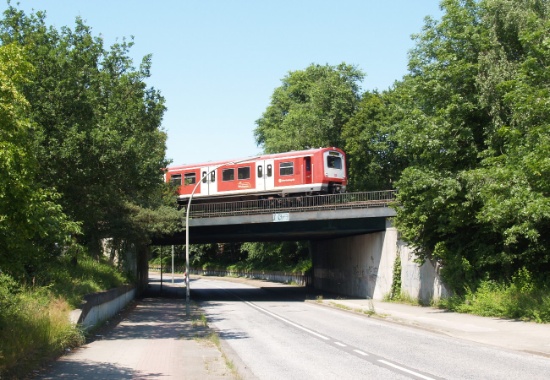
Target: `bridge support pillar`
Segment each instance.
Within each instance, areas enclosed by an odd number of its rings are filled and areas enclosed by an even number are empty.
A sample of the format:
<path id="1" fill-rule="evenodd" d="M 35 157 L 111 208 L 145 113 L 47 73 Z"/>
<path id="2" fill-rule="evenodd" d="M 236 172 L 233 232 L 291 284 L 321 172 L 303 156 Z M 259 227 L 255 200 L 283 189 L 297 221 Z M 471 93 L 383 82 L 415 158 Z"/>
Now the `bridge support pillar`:
<path id="1" fill-rule="evenodd" d="M 414 256 L 411 249 L 399 240 L 397 230 L 386 219 L 386 230 L 379 232 L 342 238 L 311 241 L 313 268 L 313 284 L 316 289 L 352 297 L 365 298 L 381 300 L 390 293 L 393 280 L 395 260 L 398 254 L 401 260 L 401 290 L 410 297 L 425 302 L 446 296 L 447 292 L 439 277 L 438 267 L 429 262 L 419 265 L 414 262 Z"/>

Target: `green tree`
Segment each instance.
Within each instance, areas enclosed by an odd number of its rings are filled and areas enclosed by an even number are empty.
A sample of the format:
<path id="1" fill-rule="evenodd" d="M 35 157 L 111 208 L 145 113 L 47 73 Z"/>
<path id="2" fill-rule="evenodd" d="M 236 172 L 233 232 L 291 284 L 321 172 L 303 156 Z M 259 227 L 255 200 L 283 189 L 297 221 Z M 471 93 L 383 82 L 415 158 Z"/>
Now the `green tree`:
<path id="1" fill-rule="evenodd" d="M 59 201 L 71 218 L 82 223 L 83 239 L 92 253 L 98 254 L 100 238 L 135 235 L 131 221 L 137 207 L 152 208 L 150 193 L 156 193 L 163 182 L 160 168 L 166 167 L 165 152 L 166 135 L 160 126 L 164 110 L 164 98 L 154 88 L 147 88 L 145 81 L 150 75 L 151 57 L 146 55 L 137 70 L 128 54 L 133 43 L 124 40 L 105 50 L 101 38 L 93 36 L 90 28 L 77 17 L 74 30 L 64 27 L 58 30 L 46 25 L 44 12 L 37 12 L 28 16 L 13 7 L 8 7 L 0 24 L 0 41 L 4 44 L 16 41 L 25 47 L 28 60 L 37 68 L 31 76 L 32 84 L 25 86 L 23 91 L 30 104 L 30 118 L 38 127 L 33 136 L 36 141 L 41 184 L 47 187 L 55 187 L 61 195 Z"/>
<path id="2" fill-rule="evenodd" d="M 402 116 L 393 98 L 394 92 L 388 91 L 382 94 L 366 92 L 363 95 L 357 111 L 344 127 L 342 133 L 342 138 L 345 142 L 344 149 L 347 154 L 349 183 L 348 188 L 353 191 L 386 190 L 393 188 L 407 162 L 406 157 L 400 157 L 396 137 L 395 127 Z"/>
<path id="3" fill-rule="evenodd" d="M 325 146 L 343 147 L 342 132 L 343 127 L 355 112 L 360 99 L 359 90 L 359 84 L 363 78 L 363 73 L 353 66 L 343 63 L 337 66 L 322 65 L 311 65 L 304 70 L 290 72 L 282 81 L 282 85 L 274 90 L 270 104 L 260 119 L 256 121 L 257 126 L 254 132 L 257 144 L 263 147 L 265 153 L 271 153 Z"/>
<path id="4" fill-rule="evenodd" d="M 460 0 L 446 0 L 441 3 L 445 14 L 439 22 L 427 18 L 423 32 L 416 37 L 417 45 L 410 54 L 409 73 L 396 90 L 400 93 L 401 105 L 408 116 L 399 123 L 396 133 L 399 149 L 411 164 L 403 172 L 398 184 L 401 207 L 398 211 L 397 224 L 405 239 L 415 246 L 420 259 L 434 259 L 442 261 L 444 274 L 450 286 L 460 293 L 465 285 L 473 286 L 487 274 L 494 279 L 508 279 L 520 268 L 548 268 L 549 256 L 547 234 L 550 217 L 548 206 L 548 149 L 549 123 L 548 60 L 549 2 L 498 0 L 486 1 Z"/>
<path id="5" fill-rule="evenodd" d="M 15 44 L 0 45 L 0 222 L 0 271 L 8 273 L 19 278 L 25 274 L 33 275 L 40 266 L 41 260 L 47 260 L 58 252 L 58 246 L 68 241 L 71 235 L 79 232 L 78 225 L 69 221 L 56 201 L 58 197 L 53 189 L 36 186 L 39 179 L 37 170 L 38 162 L 32 137 L 34 127 L 28 117 L 29 104 L 20 90 L 23 85 L 28 84 L 34 68 L 25 60 L 25 51 Z"/>
<path id="6" fill-rule="evenodd" d="M 481 206 L 476 216 L 479 221 L 487 225 L 499 238 L 496 253 L 507 263 L 506 270 L 508 277 L 523 268 L 535 273 L 547 272 L 550 267 L 550 163 L 548 156 L 550 149 L 550 39 L 550 1 L 517 1 L 503 0 L 482 3 L 485 23 L 489 26 L 488 31 L 489 49 L 481 56 L 478 80 L 480 91 L 480 102 L 490 110 L 491 120 L 488 130 L 488 147 L 478 168 L 468 173 L 466 177 L 472 189 L 472 196 Z"/>
<path id="7" fill-rule="evenodd" d="M 263 243 L 259 242 L 253 243 L 243 243 L 242 250 L 247 253 L 246 261 L 251 265 L 256 268 L 274 269 L 279 270 L 282 268 L 287 268 L 295 265 L 308 258 L 309 258 L 309 243 L 300 241 L 296 242 L 290 241 L 284 242 L 273 242 Z"/>

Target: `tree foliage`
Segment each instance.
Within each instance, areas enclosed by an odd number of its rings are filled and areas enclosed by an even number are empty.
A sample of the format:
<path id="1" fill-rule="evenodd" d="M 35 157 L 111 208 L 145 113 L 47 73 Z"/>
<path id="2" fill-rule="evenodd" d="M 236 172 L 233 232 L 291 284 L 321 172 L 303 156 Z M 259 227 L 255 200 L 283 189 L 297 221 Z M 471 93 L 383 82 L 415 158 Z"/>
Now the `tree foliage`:
<path id="1" fill-rule="evenodd" d="M 347 155 L 349 183 L 349 188 L 353 191 L 367 191 L 392 189 L 401 172 L 406 165 L 407 159 L 399 154 L 399 146 L 397 141 L 395 128 L 402 116 L 394 98 L 395 92 L 388 91 L 381 94 L 374 92 L 364 92 L 356 112 L 344 126 L 342 133 L 342 138 L 345 143 L 344 149 Z"/>
<path id="2" fill-rule="evenodd" d="M 25 49 L 25 57 L 36 69 L 29 74 L 29 82 L 22 85 L 22 93 L 29 102 L 28 109 L 29 120 L 36 126 L 29 135 L 35 143 L 37 172 L 41 173 L 35 186 L 55 189 L 61 195 L 57 201 L 70 218 L 81 223 L 83 232 L 81 239 L 95 254 L 99 250 L 99 238 L 136 236 L 136 207 L 152 210 L 160 205 L 160 200 L 150 195 L 157 192 L 162 183 L 161 168 L 166 167 L 165 152 L 166 133 L 160 127 L 165 108 L 164 99 L 156 89 L 147 87 L 145 80 L 150 76 L 151 56 L 145 56 L 137 69 L 128 54 L 133 43 L 123 40 L 106 49 L 101 38 L 93 36 L 90 27 L 77 17 L 74 29 L 63 27 L 59 30 L 46 25 L 46 14 L 40 11 L 29 15 L 11 6 L 4 13 L 4 17 L 0 22 L 0 40 L 2 44 L 17 43 Z"/>
<path id="3" fill-rule="evenodd" d="M 262 146 L 265 152 L 273 153 L 327 146 L 343 147 L 343 142 L 341 133 L 344 126 L 356 110 L 360 98 L 359 89 L 359 84 L 363 77 L 363 73 L 353 66 L 343 63 L 337 66 L 322 65 L 311 65 L 304 70 L 299 70 L 289 73 L 282 81 L 282 85 L 274 90 L 270 104 L 260 119 L 256 121 L 257 127 L 254 132 L 258 145 Z"/>
<path id="4" fill-rule="evenodd" d="M 133 43 L 124 39 L 106 49 L 101 38 L 93 36 L 91 29 L 80 18 L 76 19 L 74 28 L 64 27 L 57 29 L 46 24 L 45 12 L 26 13 L 9 5 L 0 21 L 1 130 L 0 171 L 0 264 L 3 271 L 33 275 L 40 262 L 67 250 L 67 244 L 83 243 L 94 256 L 100 252 L 100 239 L 107 238 L 119 243 L 125 240 L 144 246 L 156 235 L 181 228 L 180 216 L 176 209 L 166 206 L 167 190 L 163 184 L 162 168 L 167 166 L 165 155 L 166 134 L 160 126 L 165 109 L 164 99 L 157 90 L 146 85 L 151 69 L 151 56 L 145 56 L 137 69 L 129 55 Z"/>
<path id="5" fill-rule="evenodd" d="M 40 260 L 46 260 L 57 253 L 57 245 L 66 241 L 69 234 L 79 232 L 78 225 L 70 221 L 57 203 L 58 195 L 53 188 L 35 186 L 39 176 L 32 135 L 33 125 L 28 116 L 29 104 L 19 89 L 29 82 L 34 69 L 25 58 L 25 51 L 15 43 L 6 45 L 0 46 L 0 256 L 1 270 L 19 277 L 26 273 L 31 274 L 38 268 Z"/>
<path id="6" fill-rule="evenodd" d="M 309 243 L 300 241 L 295 242 L 289 241 L 288 242 L 250 243 L 243 243 L 242 250 L 247 253 L 247 262 L 254 267 L 278 269 L 296 265 L 310 256 L 309 251 Z"/>
<path id="7" fill-rule="evenodd" d="M 546 1 L 474 0 L 446 0 L 441 3 L 445 14 L 439 22 L 428 19 L 422 33 L 417 36 L 417 44 L 410 56 L 410 73 L 404 80 L 400 90 L 412 101 L 405 104 L 410 116 L 401 123 L 397 136 L 400 147 L 409 157 L 410 164 L 403 172 L 398 184 L 401 207 L 398 214 L 397 224 L 405 239 L 415 245 L 420 258 L 441 260 L 447 281 L 459 293 L 465 285 L 474 286 L 480 278 L 509 279 L 518 269 L 525 268 L 540 273 L 548 270 L 550 257 L 548 234 L 550 225 L 549 193 L 550 110 L 549 105 L 550 3 Z"/>

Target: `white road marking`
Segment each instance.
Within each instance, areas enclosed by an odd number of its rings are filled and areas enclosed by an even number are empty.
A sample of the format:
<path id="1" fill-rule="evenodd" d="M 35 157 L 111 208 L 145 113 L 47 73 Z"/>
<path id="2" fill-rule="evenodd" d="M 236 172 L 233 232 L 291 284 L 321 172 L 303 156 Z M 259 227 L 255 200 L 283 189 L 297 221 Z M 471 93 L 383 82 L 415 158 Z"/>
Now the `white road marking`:
<path id="1" fill-rule="evenodd" d="M 246 301 L 244 301 L 246 304 L 259 310 L 286 323 L 304 331 L 308 333 L 324 340 L 329 340 L 329 338 L 315 332 L 299 325 L 292 322 L 275 314 L 268 311 L 250 302 Z"/>
<path id="2" fill-rule="evenodd" d="M 398 369 L 402 371 L 423 379 L 428 380 L 434 380 L 433 378 L 425 376 L 421 374 L 405 368 L 394 364 L 390 362 L 383 360 L 378 360 L 379 362 L 391 367 Z"/>
<path id="3" fill-rule="evenodd" d="M 267 310 L 241 298 L 237 296 L 235 296 L 246 304 L 262 312 L 280 320 L 288 324 L 308 333 L 317 337 L 324 340 L 330 340 L 329 338 L 315 332 L 268 311 Z M 376 354 L 374 359 L 367 360 L 374 364 L 376 361 L 390 367 L 394 368 L 398 370 L 412 375 L 419 378 L 426 380 L 436 380 L 435 378 L 429 377 L 408 369 L 392 363 L 382 359 L 376 359 Z M 353 351 L 360 355 L 365 356 L 369 356 L 369 354 L 357 349 L 353 349 Z M 348 346 L 338 341 L 334 341 L 334 345 L 335 344 L 342 347 L 346 347 Z M 221 290 L 227 291 L 226 289 L 220 288 Z"/>

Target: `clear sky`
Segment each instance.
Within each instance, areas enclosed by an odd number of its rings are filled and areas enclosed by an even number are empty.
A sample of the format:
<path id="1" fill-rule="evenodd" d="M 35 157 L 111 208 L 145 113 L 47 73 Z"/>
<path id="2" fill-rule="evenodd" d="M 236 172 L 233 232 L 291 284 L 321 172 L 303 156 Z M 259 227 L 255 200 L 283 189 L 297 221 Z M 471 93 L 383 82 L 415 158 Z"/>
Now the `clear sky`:
<path id="1" fill-rule="evenodd" d="M 335 65 L 343 62 L 357 66 L 367 75 L 362 85 L 363 90 L 385 90 L 407 73 L 407 53 L 415 45 L 410 36 L 422 30 L 425 16 L 441 17 L 438 0 L 160 0 L 12 0 L 28 13 L 33 9 L 47 11 L 46 22 L 59 29 L 63 26 L 74 28 L 75 17 L 79 16 L 91 27 L 94 35 L 102 35 L 106 47 L 125 37 L 134 37 L 135 44 L 131 51 L 136 68 L 145 54 L 152 54 L 152 75 L 147 84 L 161 91 L 166 100 L 167 110 L 162 124 L 168 135 L 167 156 L 175 164 L 204 162 L 253 156 L 261 152 L 254 139 L 255 124 L 269 104 L 273 91 L 290 71 L 301 70 L 312 64 Z M 6 0 L 1 0 L 0 10 L 6 9 Z"/>

